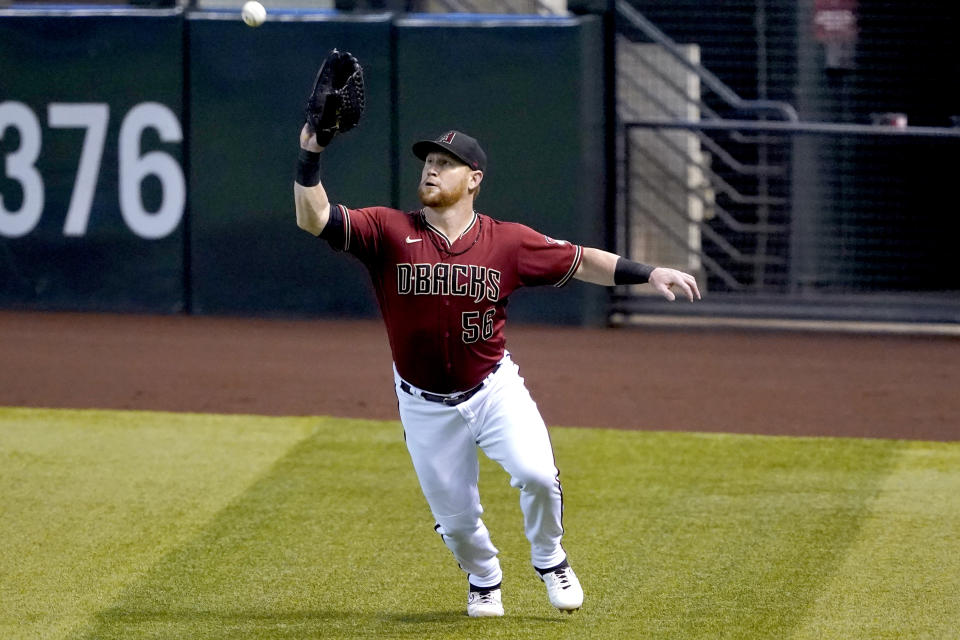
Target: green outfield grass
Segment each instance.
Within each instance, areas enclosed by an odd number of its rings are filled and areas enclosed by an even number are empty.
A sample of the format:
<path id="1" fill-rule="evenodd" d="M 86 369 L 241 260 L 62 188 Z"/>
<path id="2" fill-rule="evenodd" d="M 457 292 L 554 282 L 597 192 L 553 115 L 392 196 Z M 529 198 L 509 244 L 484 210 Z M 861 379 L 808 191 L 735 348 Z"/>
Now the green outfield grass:
<path id="1" fill-rule="evenodd" d="M 551 608 L 528 562 L 516 494 L 501 470 L 485 460 L 481 482 L 487 522 L 503 555 L 505 619 L 473 620 L 464 616 L 466 581 L 436 534 L 406 454 L 399 423 L 332 419 L 0 408 L 0 639 L 137 639 L 488 638 L 956 638 L 960 627 L 960 443 L 716 435 L 557 428 L 552 434 L 565 491 L 565 544 L 587 594 L 584 609 L 566 617 Z"/>

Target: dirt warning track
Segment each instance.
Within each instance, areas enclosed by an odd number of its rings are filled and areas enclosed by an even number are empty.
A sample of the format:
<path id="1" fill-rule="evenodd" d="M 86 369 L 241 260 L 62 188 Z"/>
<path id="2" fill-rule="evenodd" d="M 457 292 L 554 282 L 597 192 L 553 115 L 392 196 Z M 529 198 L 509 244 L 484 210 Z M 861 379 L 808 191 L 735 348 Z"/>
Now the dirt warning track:
<path id="1" fill-rule="evenodd" d="M 883 437 L 935 440 L 960 440 L 960 339 L 953 337 L 831 334 L 827 333 L 663 328 L 595 329 L 512 325 L 506 331 L 508 346 L 549 425 L 824 436 Z M 278 415 L 325 415 L 397 420 L 390 356 L 385 333 L 379 321 L 292 320 L 70 313 L 0 312 L 0 406 L 133 409 Z"/>

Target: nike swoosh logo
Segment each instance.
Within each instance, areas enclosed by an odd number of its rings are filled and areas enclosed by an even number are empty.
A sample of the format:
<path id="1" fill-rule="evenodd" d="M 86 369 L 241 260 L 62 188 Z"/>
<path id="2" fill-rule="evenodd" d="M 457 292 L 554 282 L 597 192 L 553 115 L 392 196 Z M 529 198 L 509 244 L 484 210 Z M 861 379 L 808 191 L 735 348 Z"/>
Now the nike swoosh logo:
<path id="1" fill-rule="evenodd" d="M 408 235 L 405 239 L 406 243 L 409 244 L 420 242 L 422 241 L 422 238 L 412 238 Z"/>

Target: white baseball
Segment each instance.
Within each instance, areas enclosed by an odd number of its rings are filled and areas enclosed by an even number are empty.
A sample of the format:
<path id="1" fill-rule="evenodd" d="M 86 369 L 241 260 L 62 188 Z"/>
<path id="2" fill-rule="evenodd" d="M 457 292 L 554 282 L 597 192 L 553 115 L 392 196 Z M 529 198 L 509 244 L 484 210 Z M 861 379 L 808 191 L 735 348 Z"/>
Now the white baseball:
<path id="1" fill-rule="evenodd" d="M 260 26 L 266 20 L 266 9 L 261 3 L 256 0 L 249 0 L 242 6 L 241 15 L 242 19 L 248 26 L 255 27 Z"/>

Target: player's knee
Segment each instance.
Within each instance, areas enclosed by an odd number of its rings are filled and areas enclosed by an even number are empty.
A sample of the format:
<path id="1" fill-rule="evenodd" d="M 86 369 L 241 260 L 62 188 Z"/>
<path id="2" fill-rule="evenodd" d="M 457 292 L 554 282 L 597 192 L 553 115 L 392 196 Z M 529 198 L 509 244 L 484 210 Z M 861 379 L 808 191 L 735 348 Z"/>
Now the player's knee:
<path id="1" fill-rule="evenodd" d="M 559 477 L 556 468 L 546 469 L 531 469 L 522 469 L 512 478 L 511 483 L 514 487 L 529 493 L 545 494 L 555 492 L 559 487 Z"/>
<path id="2" fill-rule="evenodd" d="M 460 537 L 473 535 L 481 526 L 480 512 L 471 510 L 460 514 L 449 516 L 436 517 L 436 527 L 437 532 L 444 536 Z"/>

